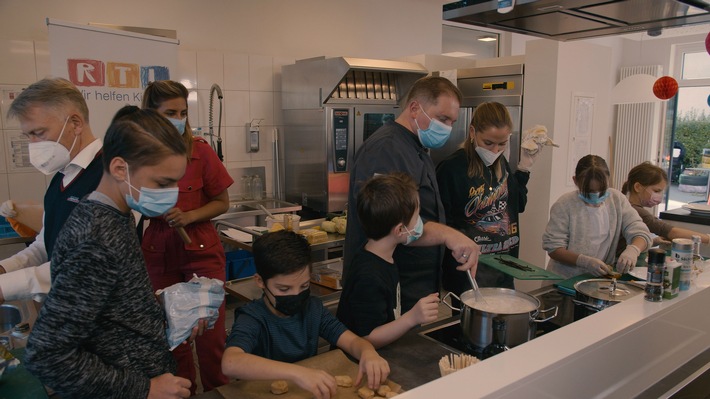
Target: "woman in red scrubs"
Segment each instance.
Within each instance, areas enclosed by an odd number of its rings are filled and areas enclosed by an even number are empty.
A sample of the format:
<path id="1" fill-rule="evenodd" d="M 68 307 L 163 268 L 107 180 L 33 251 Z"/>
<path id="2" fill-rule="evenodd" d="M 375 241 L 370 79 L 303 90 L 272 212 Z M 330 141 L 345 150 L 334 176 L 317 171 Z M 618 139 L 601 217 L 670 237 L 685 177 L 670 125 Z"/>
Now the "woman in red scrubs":
<path id="1" fill-rule="evenodd" d="M 190 280 L 193 274 L 222 280 L 226 278 L 226 264 L 225 253 L 211 219 L 225 212 L 230 207 L 227 188 L 234 182 L 213 150 L 204 139 L 192 136 L 187 117 L 187 106 L 188 90 L 180 83 L 168 80 L 151 82 L 143 93 L 142 108 L 155 109 L 174 124 L 188 147 L 189 159 L 184 177 L 178 182 L 179 194 L 176 206 L 163 216 L 150 219 L 150 223 L 143 235 L 142 247 L 151 281 L 155 290 Z M 201 380 L 205 392 L 227 383 L 229 379 L 221 373 L 221 360 L 226 340 L 225 321 L 225 303 L 219 309 L 219 317 L 213 329 L 207 330 L 195 340 Z M 178 376 L 190 379 L 192 394 L 195 394 L 196 372 L 191 347 L 183 343 L 172 352 L 178 364 Z M 179 226 L 183 228 L 191 240 L 189 244 L 181 238 L 178 231 Z"/>

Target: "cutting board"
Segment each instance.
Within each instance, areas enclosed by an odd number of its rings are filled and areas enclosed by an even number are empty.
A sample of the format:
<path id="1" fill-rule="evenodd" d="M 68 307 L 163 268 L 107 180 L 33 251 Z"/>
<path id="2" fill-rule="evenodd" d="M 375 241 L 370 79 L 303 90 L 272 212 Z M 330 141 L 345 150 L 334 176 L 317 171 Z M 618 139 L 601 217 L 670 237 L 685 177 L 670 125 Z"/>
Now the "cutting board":
<path id="1" fill-rule="evenodd" d="M 585 273 L 565 280 L 554 284 L 555 287 L 561 292 L 568 295 L 576 296 L 576 291 L 574 288 L 575 283 L 583 280 L 592 279 L 598 279 L 604 277 L 595 276 L 589 273 Z M 616 280 L 621 281 L 632 281 L 643 280 L 633 276 L 629 274 L 624 274 Z"/>
<path id="2" fill-rule="evenodd" d="M 280 395 L 275 395 L 270 392 L 270 387 L 273 380 L 263 380 L 261 381 L 236 381 L 218 388 L 217 391 L 226 399 L 312 399 L 313 395 L 299 387 L 289 380 L 289 389 L 287 393 Z M 295 363 L 303 366 L 326 371 L 334 376 L 347 375 L 356 381 L 358 370 L 358 365 L 349 360 L 341 350 L 337 349 Z M 338 387 L 337 392 L 333 399 L 359 399 L 357 389 L 361 386 L 354 386 L 350 388 Z M 401 387 L 390 381 L 386 381 L 393 391 L 401 392 Z"/>
<path id="3" fill-rule="evenodd" d="M 479 256 L 478 262 L 496 269 L 517 279 L 524 280 L 562 280 L 563 277 L 551 272 L 509 255 L 493 254 L 487 254 Z M 532 269 L 532 271 L 521 270 L 517 268 L 509 266 L 499 260 L 501 259 L 507 261 L 514 262 L 518 264 Z"/>

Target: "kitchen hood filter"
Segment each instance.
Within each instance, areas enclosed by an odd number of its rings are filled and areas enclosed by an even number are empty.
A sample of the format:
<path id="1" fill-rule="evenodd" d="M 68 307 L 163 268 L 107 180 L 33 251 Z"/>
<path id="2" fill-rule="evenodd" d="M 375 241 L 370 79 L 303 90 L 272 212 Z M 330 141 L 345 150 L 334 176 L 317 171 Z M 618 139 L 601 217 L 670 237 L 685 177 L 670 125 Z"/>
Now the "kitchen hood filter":
<path id="1" fill-rule="evenodd" d="M 381 99 L 397 101 L 397 88 L 395 84 L 396 78 L 392 73 L 376 71 L 359 71 L 351 70 L 343 78 L 329 98 L 332 99 L 380 100 Z"/>

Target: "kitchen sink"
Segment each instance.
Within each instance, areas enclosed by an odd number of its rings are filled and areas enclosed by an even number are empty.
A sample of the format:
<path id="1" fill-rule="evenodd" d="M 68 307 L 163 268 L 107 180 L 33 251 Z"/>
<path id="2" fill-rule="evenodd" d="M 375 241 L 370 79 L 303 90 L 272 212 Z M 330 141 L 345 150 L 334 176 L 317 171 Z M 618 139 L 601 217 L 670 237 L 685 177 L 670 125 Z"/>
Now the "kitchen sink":
<path id="1" fill-rule="evenodd" d="M 245 212 L 249 212 L 258 210 L 257 208 L 244 204 L 230 204 L 230 208 L 229 209 L 226 213 Z"/>
<path id="2" fill-rule="evenodd" d="M 33 300 L 22 300 L 20 301 L 13 301 L 0 305 L 0 344 L 10 349 L 24 347 L 27 343 L 27 338 L 32 327 L 37 317 L 37 309 Z M 16 325 L 24 326 L 24 329 L 20 328 L 15 331 Z"/>
<path id="3" fill-rule="evenodd" d="M 224 221 L 241 226 L 266 226 L 265 221 L 266 213 L 258 206 L 260 205 L 267 209 L 270 213 L 293 213 L 301 210 L 301 206 L 299 205 L 276 199 L 267 199 L 260 200 L 249 200 L 231 201 L 230 206 L 227 212 L 212 219 L 215 222 L 220 221 Z"/>
<path id="4" fill-rule="evenodd" d="M 265 212 L 258 206 L 260 205 L 273 213 L 277 213 L 296 212 L 301 210 L 301 206 L 299 205 L 275 199 L 266 199 L 262 200 L 231 201 L 228 211 L 214 219 L 215 220 L 225 219 L 225 218 L 260 215 L 265 215 Z"/>

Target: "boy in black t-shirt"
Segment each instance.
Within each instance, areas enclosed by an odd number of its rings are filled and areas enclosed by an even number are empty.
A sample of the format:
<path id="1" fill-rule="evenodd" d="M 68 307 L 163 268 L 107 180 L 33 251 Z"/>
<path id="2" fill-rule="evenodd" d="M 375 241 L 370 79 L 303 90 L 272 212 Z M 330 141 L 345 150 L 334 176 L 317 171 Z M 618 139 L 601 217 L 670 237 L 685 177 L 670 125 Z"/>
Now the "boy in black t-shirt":
<path id="1" fill-rule="evenodd" d="M 357 215 L 368 239 L 364 246 L 355 253 L 346 275 L 337 313 L 338 318 L 352 331 L 368 340 L 377 348 L 387 345 L 400 337 L 412 328 L 420 324 L 436 320 L 438 313 L 438 293 L 433 293 L 419 300 L 411 310 L 401 316 L 400 289 L 398 271 L 393 259 L 393 254 L 398 244 L 406 245 L 416 240 L 422 235 L 423 225 L 419 212 L 419 198 L 416 185 L 409 175 L 401 173 L 393 173 L 386 175 L 376 175 L 364 184 L 358 194 L 357 201 Z"/>

